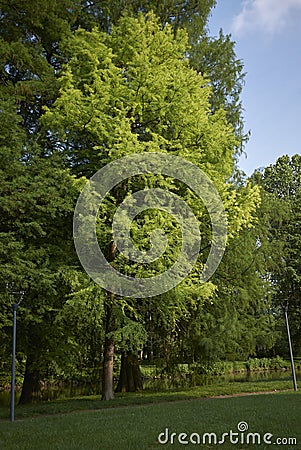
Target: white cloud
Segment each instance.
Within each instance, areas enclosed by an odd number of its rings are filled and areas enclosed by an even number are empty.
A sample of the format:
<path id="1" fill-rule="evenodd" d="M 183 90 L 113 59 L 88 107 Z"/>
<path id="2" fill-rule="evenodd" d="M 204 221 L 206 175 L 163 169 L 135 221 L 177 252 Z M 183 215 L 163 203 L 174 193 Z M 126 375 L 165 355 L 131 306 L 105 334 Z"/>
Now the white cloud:
<path id="1" fill-rule="evenodd" d="M 233 34 L 240 35 L 245 34 L 251 31 L 262 31 L 269 34 L 273 34 L 282 29 L 292 21 L 296 12 L 301 12 L 301 0 L 245 0 L 243 3 L 242 10 L 234 19 L 232 25 L 232 30 Z"/>

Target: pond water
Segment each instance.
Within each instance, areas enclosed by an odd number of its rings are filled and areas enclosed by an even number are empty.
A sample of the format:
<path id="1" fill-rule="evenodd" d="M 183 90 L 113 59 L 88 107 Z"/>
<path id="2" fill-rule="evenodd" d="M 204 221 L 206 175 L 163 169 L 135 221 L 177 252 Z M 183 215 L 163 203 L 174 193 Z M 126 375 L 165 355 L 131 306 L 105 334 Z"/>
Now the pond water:
<path id="1" fill-rule="evenodd" d="M 257 372 L 245 373 L 217 376 L 198 376 L 197 379 L 184 378 L 178 379 L 150 379 L 144 380 L 144 389 L 160 391 L 176 388 L 186 388 L 197 385 L 227 384 L 233 382 L 243 382 L 254 381 L 258 382 L 267 381 L 292 381 L 292 375 L 290 371 L 259 371 Z M 89 384 L 83 385 L 66 383 L 66 384 L 43 389 L 40 394 L 38 399 L 45 400 L 50 400 L 70 398 L 80 396 L 101 395 L 101 384 L 95 385 Z M 0 391 L 0 406 L 9 406 L 10 402 L 10 390 Z M 296 372 L 297 380 L 301 384 L 301 371 Z M 20 396 L 20 392 L 16 392 L 16 404 Z"/>
<path id="2" fill-rule="evenodd" d="M 211 375 L 198 375 L 191 378 L 187 377 L 186 379 L 166 379 L 162 380 L 158 379 L 154 380 L 149 380 L 143 384 L 145 389 L 162 390 L 166 390 L 172 388 L 186 388 L 196 386 L 200 386 L 218 384 L 227 384 L 233 382 L 246 382 L 281 381 L 292 381 L 292 375 L 291 371 L 287 370 L 272 371 L 266 370 L 267 371 L 249 372 L 213 376 Z M 301 382 L 301 370 L 296 372 L 297 381 Z"/>

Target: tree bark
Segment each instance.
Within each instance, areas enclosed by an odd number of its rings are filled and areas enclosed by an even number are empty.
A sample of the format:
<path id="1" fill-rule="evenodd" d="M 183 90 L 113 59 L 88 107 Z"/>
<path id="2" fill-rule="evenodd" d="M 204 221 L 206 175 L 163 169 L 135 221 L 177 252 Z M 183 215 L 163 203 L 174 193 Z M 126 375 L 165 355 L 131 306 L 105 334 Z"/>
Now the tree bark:
<path id="1" fill-rule="evenodd" d="M 110 400 L 114 399 L 113 378 L 114 350 L 115 350 L 114 339 L 115 323 L 113 311 L 114 301 L 114 297 L 115 297 L 113 293 L 109 293 L 107 296 L 107 301 L 105 305 L 105 336 L 104 349 L 103 362 L 102 385 L 102 400 Z M 111 263 L 116 258 L 117 246 L 114 240 L 110 245 L 108 251 L 106 260 Z"/>
<path id="2" fill-rule="evenodd" d="M 139 366 L 138 357 L 130 351 L 126 355 L 122 354 L 121 360 L 121 364 L 119 380 L 117 385 L 116 392 L 134 392 L 143 389 L 143 385 L 141 373 Z"/>
<path id="3" fill-rule="evenodd" d="M 105 316 L 106 324 L 106 335 L 104 345 L 103 367 L 102 382 L 102 400 L 110 400 L 114 399 L 113 378 L 114 351 L 115 349 L 113 332 L 114 331 L 113 309 L 113 305 L 111 300 L 105 307 L 106 313 L 106 318 Z M 113 294 L 110 295 L 112 301 Z"/>
<path id="4" fill-rule="evenodd" d="M 25 372 L 19 404 L 24 404 L 32 402 L 35 396 L 40 390 L 40 373 L 33 367 L 35 360 L 31 354 L 27 356 Z"/>
<path id="5" fill-rule="evenodd" d="M 103 367 L 102 386 L 102 400 L 109 400 L 114 399 L 113 380 L 113 373 L 114 351 L 114 341 L 112 337 L 110 338 L 106 338 L 105 342 L 104 355 Z"/>

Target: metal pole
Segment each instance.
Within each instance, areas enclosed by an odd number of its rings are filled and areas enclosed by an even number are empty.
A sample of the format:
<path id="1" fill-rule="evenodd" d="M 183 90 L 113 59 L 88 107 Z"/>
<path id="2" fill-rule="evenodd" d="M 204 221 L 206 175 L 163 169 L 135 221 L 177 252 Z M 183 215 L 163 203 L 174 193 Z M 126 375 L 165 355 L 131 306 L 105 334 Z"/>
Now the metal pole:
<path id="1" fill-rule="evenodd" d="M 295 369 L 294 362 L 292 345 L 290 333 L 290 331 L 288 319 L 288 303 L 284 308 L 284 310 L 286 325 L 288 339 L 290 355 L 291 365 L 293 379 L 294 387 L 294 391 L 297 391 L 297 385 Z"/>
<path id="2" fill-rule="evenodd" d="M 13 335 L 12 356 L 12 363 L 11 384 L 11 393 L 10 414 L 10 422 L 14 422 L 15 399 L 15 365 L 16 343 L 16 315 L 17 309 L 19 305 L 18 304 L 14 304 L 12 305 L 13 309 Z"/>

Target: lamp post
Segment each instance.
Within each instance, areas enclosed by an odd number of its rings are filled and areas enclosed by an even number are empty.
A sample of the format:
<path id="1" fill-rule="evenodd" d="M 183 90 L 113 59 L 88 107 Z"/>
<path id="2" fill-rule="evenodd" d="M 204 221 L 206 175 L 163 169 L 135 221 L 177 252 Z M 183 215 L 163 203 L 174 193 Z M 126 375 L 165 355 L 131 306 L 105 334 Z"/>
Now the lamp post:
<path id="1" fill-rule="evenodd" d="M 24 291 L 20 291 L 14 292 L 11 291 L 10 294 L 14 296 L 19 296 L 19 300 L 17 303 L 13 303 L 12 305 L 13 313 L 13 330 L 12 353 L 12 359 L 11 382 L 11 390 L 10 413 L 10 422 L 14 422 L 15 399 L 15 365 L 16 343 L 16 328 L 17 324 L 16 317 L 17 309 L 21 302 L 22 302 L 24 295 Z M 7 285 L 7 290 L 9 287 L 9 285 Z"/>
<path id="2" fill-rule="evenodd" d="M 292 374 L 293 378 L 294 390 L 297 391 L 297 385 L 295 369 L 294 362 L 292 345 L 290 331 L 288 319 L 288 301 L 284 306 L 283 308 L 285 317 L 286 327 L 287 332 L 288 340 L 290 355 L 291 364 Z"/>

